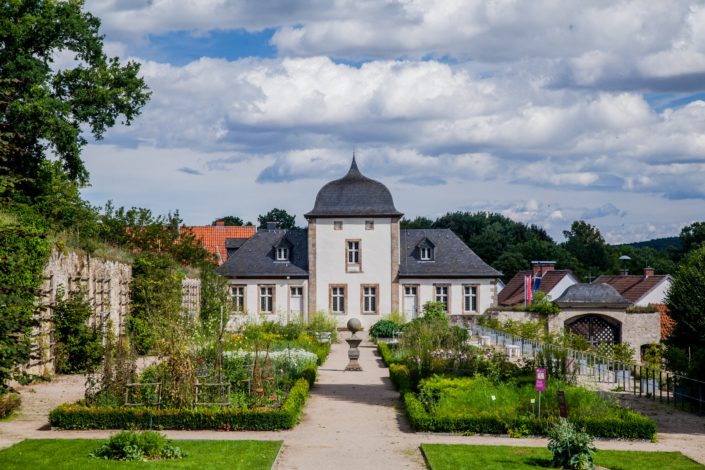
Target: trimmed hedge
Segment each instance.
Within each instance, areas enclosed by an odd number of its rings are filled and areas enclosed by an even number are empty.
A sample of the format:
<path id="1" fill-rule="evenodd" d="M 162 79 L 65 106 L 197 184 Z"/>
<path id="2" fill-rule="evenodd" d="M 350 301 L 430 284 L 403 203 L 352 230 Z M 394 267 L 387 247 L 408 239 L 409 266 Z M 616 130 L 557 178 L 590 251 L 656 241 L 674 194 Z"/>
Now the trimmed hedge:
<path id="1" fill-rule="evenodd" d="M 302 378 L 306 380 L 309 385 L 309 388 L 312 388 L 317 378 L 317 368 L 315 367 L 307 367 L 303 370 L 302 374 Z"/>
<path id="2" fill-rule="evenodd" d="M 393 363 L 389 365 L 389 373 L 391 381 L 398 391 L 402 393 L 413 390 L 410 372 L 407 366 L 403 364 L 397 364 Z"/>
<path id="3" fill-rule="evenodd" d="M 391 348 L 387 343 L 383 342 L 379 342 L 377 346 L 378 346 L 378 352 L 384 363 L 388 368 L 391 364 L 400 363 L 394 356 L 393 352 Z"/>
<path id="4" fill-rule="evenodd" d="M 304 407 L 309 389 L 309 382 L 302 378 L 295 383 L 282 407 L 278 409 L 251 409 L 247 410 L 226 408 L 208 408 L 164 409 L 141 407 L 90 407 L 79 404 L 69 404 L 61 405 L 50 412 L 49 421 L 52 427 L 63 429 L 154 429 L 195 430 L 203 429 L 214 430 L 276 430 L 293 428 L 297 424 Z"/>
<path id="5" fill-rule="evenodd" d="M 540 420 L 532 417 L 518 417 L 508 420 L 503 420 L 488 411 L 474 416 L 452 417 L 436 417 L 429 413 L 413 392 L 407 392 L 403 395 L 405 407 L 411 426 L 417 431 L 436 432 L 454 432 L 466 434 L 509 434 L 511 430 L 522 429 L 526 435 L 546 435 L 551 419 Z M 568 419 L 579 429 L 583 430 L 594 437 L 639 439 L 645 439 L 654 440 L 656 435 L 656 426 L 654 422 L 645 416 L 629 411 L 625 418 L 610 418 L 604 419 L 584 418 Z"/>

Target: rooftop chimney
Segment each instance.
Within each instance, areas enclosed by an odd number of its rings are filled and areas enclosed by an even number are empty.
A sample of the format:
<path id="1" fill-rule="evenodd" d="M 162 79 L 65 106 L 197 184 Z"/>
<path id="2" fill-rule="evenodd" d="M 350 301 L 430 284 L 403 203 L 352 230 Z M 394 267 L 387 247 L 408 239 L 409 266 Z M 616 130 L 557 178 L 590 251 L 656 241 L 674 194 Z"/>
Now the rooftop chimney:
<path id="1" fill-rule="evenodd" d="M 267 231 L 273 231 L 277 230 L 278 226 L 277 222 L 272 221 L 268 221 L 266 225 L 267 229 Z"/>
<path id="2" fill-rule="evenodd" d="M 532 261 L 532 275 L 542 277 L 544 273 L 555 270 L 556 261 Z"/>
<path id="3" fill-rule="evenodd" d="M 225 224 L 224 220 L 220 219 L 215 222 L 216 227 L 217 226 L 224 226 Z"/>
<path id="4" fill-rule="evenodd" d="M 643 273 L 644 273 L 644 277 L 647 278 L 651 276 L 654 276 L 654 268 L 650 267 L 646 266 L 648 267 L 645 267 Z"/>

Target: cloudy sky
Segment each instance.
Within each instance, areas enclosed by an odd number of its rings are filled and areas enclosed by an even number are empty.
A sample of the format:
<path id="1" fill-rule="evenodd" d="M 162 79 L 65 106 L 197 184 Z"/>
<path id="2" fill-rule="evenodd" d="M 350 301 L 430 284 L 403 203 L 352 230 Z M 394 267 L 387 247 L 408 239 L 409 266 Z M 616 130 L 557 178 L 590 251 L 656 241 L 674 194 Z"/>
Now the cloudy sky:
<path id="1" fill-rule="evenodd" d="M 705 3 L 680 1 L 452 0 L 310 0 L 306 1 L 164 0 L 88 0 L 86 8 L 101 19 L 108 54 L 140 62 L 144 76 L 154 95 L 133 126 L 113 128 L 102 142 L 90 144 L 84 153 L 93 184 L 83 192 L 92 203 L 147 207 L 161 213 L 178 208 L 187 224 L 207 224 L 220 215 L 237 215 L 249 220 L 275 206 L 295 214 L 300 225 L 322 184 L 345 173 L 355 150 L 362 172 L 391 188 L 397 208 L 409 216 L 435 217 L 454 210 L 497 211 L 519 221 L 543 225 L 559 242 L 572 221 L 580 218 L 598 226 L 608 241 L 616 243 L 676 235 L 683 225 L 705 218 Z"/>

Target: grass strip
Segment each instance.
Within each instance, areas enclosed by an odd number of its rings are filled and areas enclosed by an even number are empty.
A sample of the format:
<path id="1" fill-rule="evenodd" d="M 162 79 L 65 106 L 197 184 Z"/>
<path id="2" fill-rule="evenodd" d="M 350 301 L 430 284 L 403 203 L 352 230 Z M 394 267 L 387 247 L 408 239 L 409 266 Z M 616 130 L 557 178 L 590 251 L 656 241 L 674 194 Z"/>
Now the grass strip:
<path id="1" fill-rule="evenodd" d="M 468 445 L 457 444 L 422 444 L 421 448 L 431 470 L 468 470 L 475 469 L 490 470 L 550 468 L 551 454 L 546 448 Z M 703 469 L 705 466 L 698 463 L 678 452 L 653 452 L 598 450 L 594 458 L 595 464 L 613 470 L 641 470 L 655 468 L 662 470 L 686 470 Z"/>
<path id="2" fill-rule="evenodd" d="M 18 469 L 49 469 L 53 470 L 106 469 L 204 469 L 267 470 L 271 469 L 282 443 L 281 441 L 255 441 L 251 440 L 233 441 L 182 440 L 172 441 L 189 455 L 181 460 L 173 460 L 138 462 L 107 461 L 88 456 L 104 441 L 93 439 L 27 439 L 0 452 L 0 468 L 5 470 Z"/>

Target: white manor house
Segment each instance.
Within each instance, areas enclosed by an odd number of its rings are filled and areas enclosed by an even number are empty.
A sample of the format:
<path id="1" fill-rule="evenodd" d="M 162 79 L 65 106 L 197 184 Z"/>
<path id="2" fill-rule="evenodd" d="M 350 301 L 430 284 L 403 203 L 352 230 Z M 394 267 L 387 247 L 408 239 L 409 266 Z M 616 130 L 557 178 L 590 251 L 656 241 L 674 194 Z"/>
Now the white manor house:
<path id="1" fill-rule="evenodd" d="M 359 170 L 353 156 L 352 166 L 344 177 L 327 183 L 318 193 L 313 209 L 305 215 L 308 222 L 307 229 L 283 230 L 274 228 L 258 231 L 252 238 L 227 240 L 228 260 L 218 269 L 220 274 L 228 277 L 237 310 L 250 315 L 283 321 L 298 318 L 306 318 L 319 310 L 339 317 L 339 325 L 343 325 L 351 318 L 359 318 L 366 328 L 390 312 L 400 312 L 409 320 L 419 316 L 424 302 L 443 301 L 449 314 L 460 320 L 465 316 L 478 315 L 497 303 L 499 272 L 484 262 L 449 229 L 400 229 L 400 220 L 403 214 L 396 209 L 390 192 L 386 186 L 363 175 Z"/>

